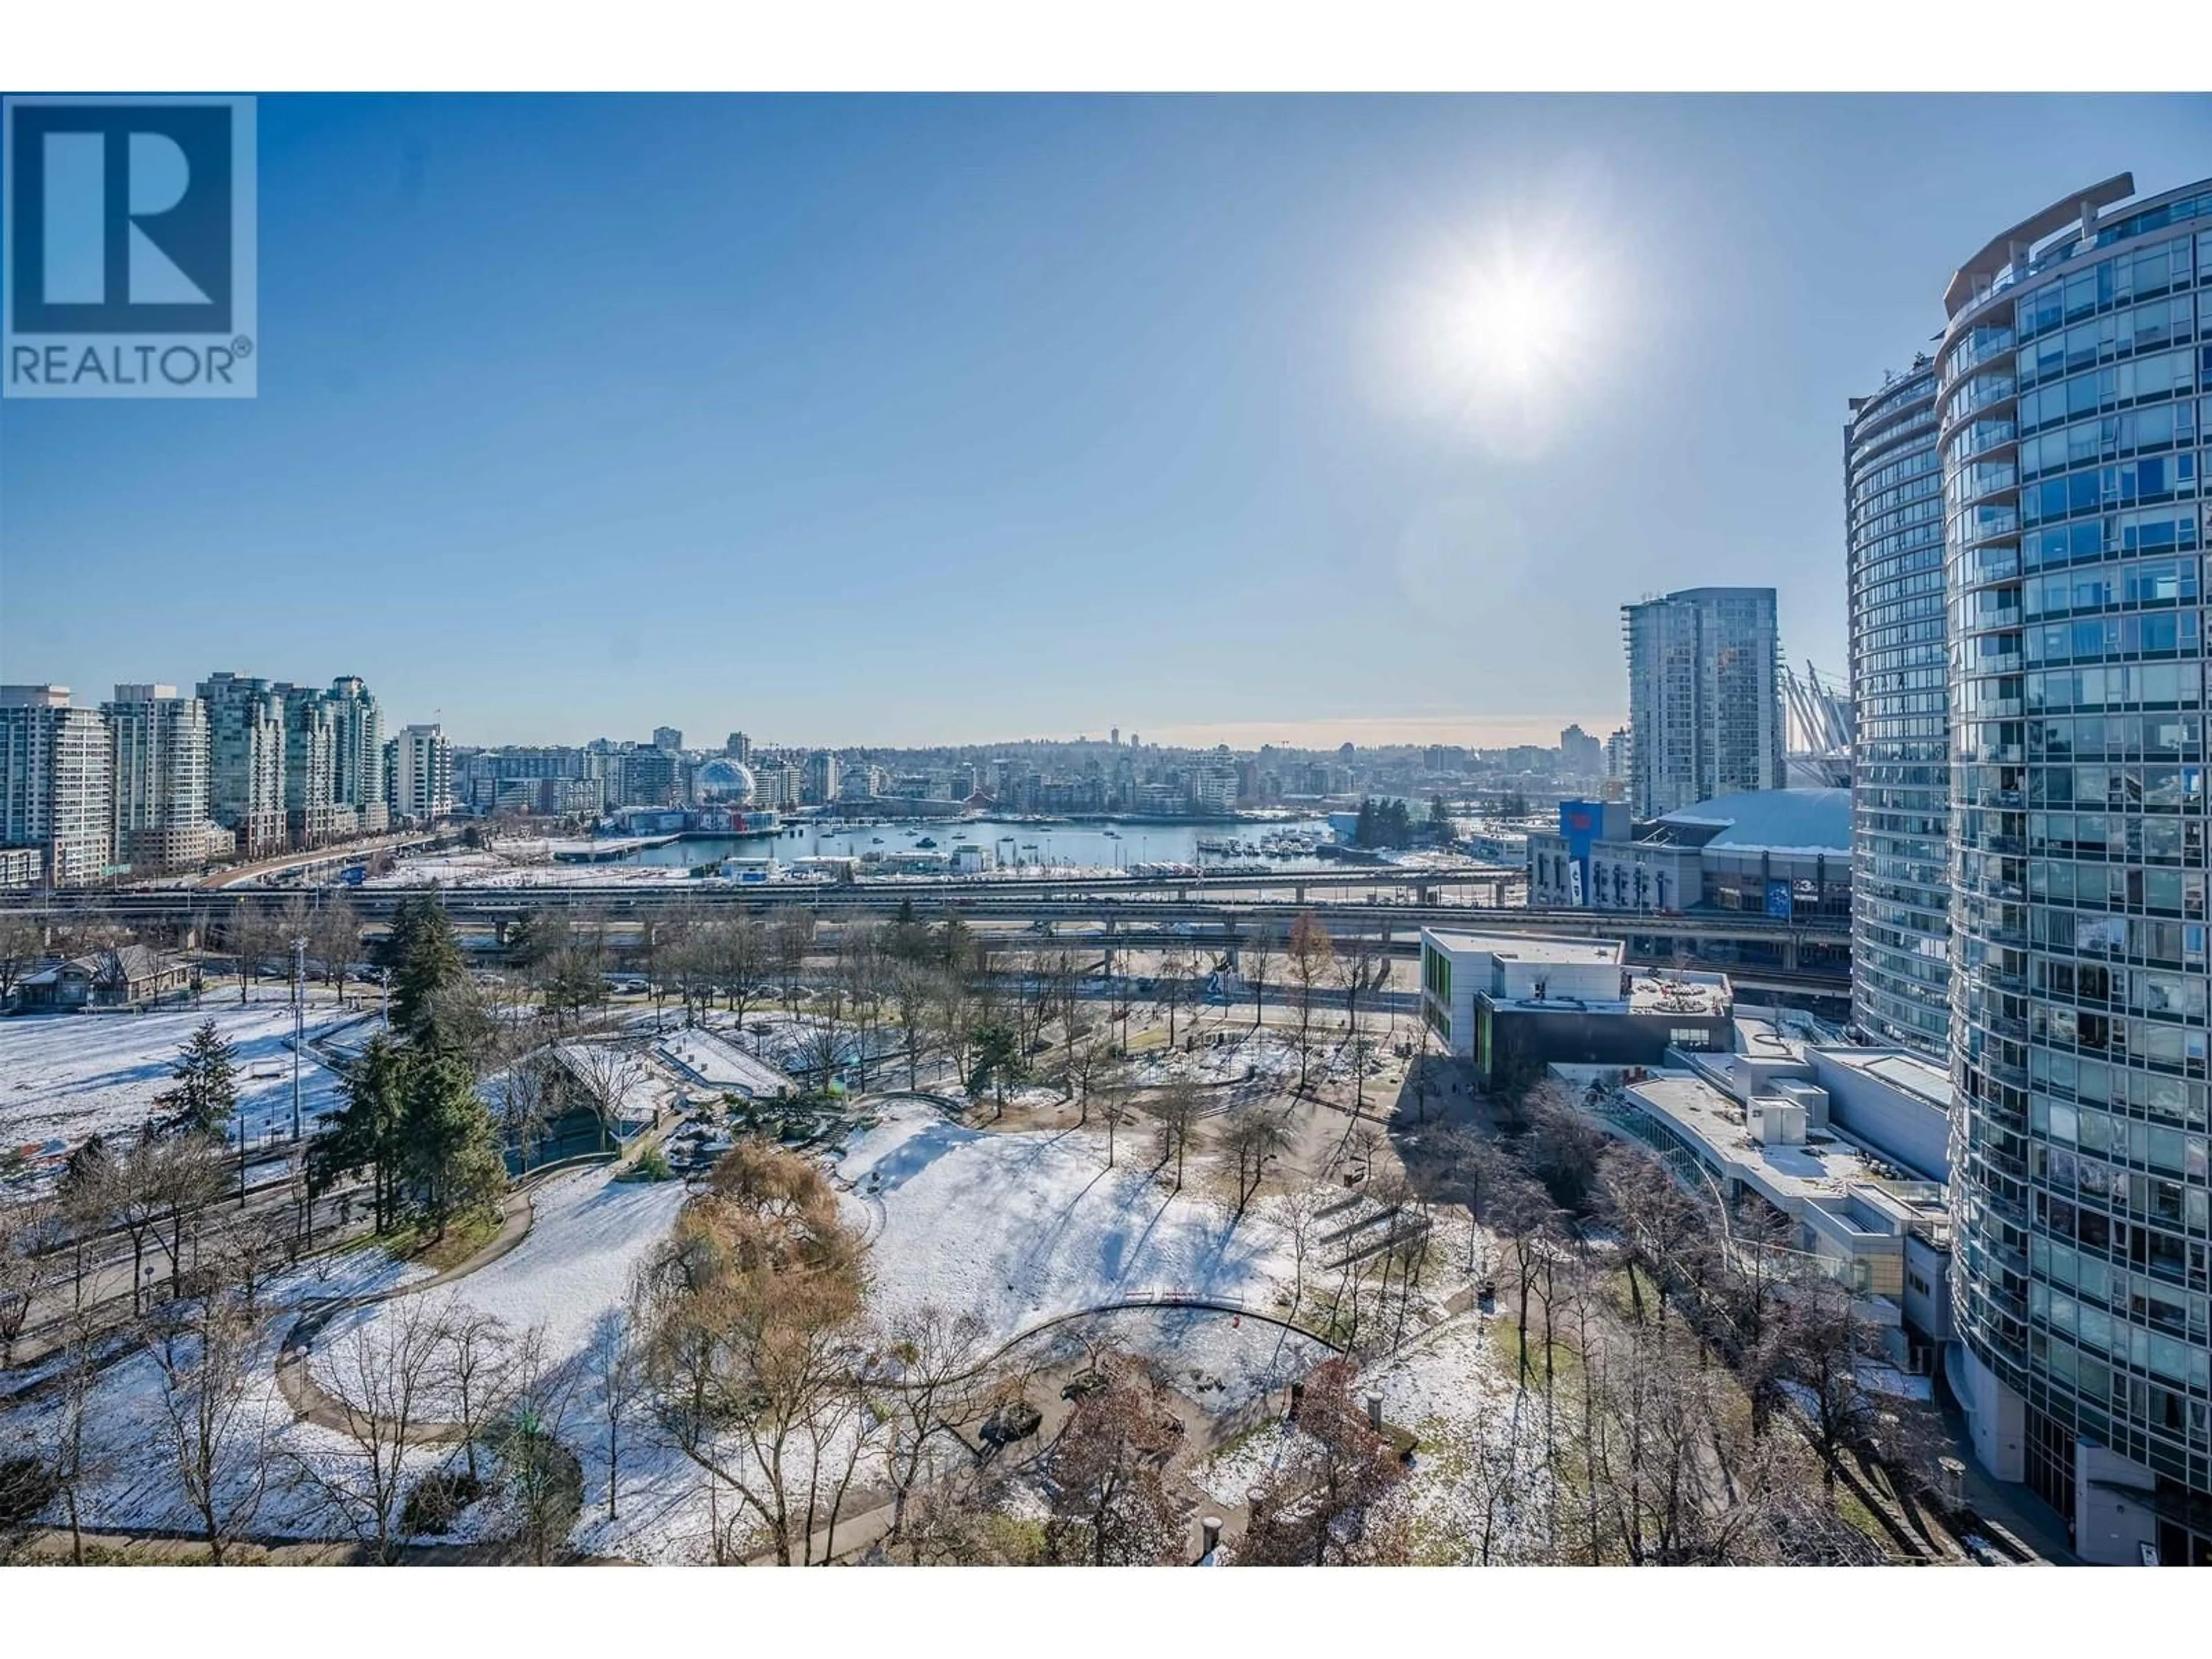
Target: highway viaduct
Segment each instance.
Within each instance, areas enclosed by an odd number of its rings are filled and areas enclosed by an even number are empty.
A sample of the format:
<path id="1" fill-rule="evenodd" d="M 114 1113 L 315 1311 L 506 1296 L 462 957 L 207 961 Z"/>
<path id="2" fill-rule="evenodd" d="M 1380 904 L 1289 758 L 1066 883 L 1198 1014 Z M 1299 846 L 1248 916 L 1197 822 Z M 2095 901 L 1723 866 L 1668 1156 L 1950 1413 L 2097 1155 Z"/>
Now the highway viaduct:
<path id="1" fill-rule="evenodd" d="M 612 937 L 635 939 L 657 921 L 694 908 L 740 908 L 760 915 L 795 906 L 813 910 L 826 922 L 891 916 L 908 902 L 925 921 L 954 915 L 973 924 L 1039 924 L 1086 929 L 1082 944 L 1108 951 L 1192 946 L 1232 956 L 1265 929 L 1279 939 L 1297 914 L 1310 909 L 1339 939 L 1361 938 L 1396 956 L 1415 953 L 1421 927 L 1538 938 L 1623 939 L 1629 961 L 1725 971 L 1743 990 L 1848 996 L 1847 930 L 1761 915 L 1497 908 L 1501 882 L 1520 872 L 1480 868 L 1440 872 L 1354 868 L 1342 872 L 1167 878 L 1014 878 L 741 885 L 626 882 L 526 887 L 459 887 L 440 890 L 441 902 L 462 932 L 503 936 L 507 924 L 530 912 L 558 911 L 604 922 Z M 0 908 L 28 909 L 57 921 L 94 915 L 216 933 L 248 908 L 275 915 L 301 901 L 313 907 L 343 891 L 367 923 L 387 922 L 399 902 L 426 890 L 257 887 L 223 890 L 136 890 L 0 897 Z M 1442 902 L 1455 886 L 1493 898 L 1491 904 Z"/>

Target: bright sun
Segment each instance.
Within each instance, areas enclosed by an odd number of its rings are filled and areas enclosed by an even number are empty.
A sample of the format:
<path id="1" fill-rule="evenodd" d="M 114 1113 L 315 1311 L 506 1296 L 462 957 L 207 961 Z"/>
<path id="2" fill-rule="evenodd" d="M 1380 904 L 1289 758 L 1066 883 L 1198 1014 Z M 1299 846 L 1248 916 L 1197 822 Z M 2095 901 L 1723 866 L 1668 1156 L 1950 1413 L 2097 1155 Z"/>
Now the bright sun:
<path id="1" fill-rule="evenodd" d="M 1376 362 L 1395 401 L 1498 455 L 1529 459 L 1547 451 L 1569 425 L 1603 402 L 1595 395 L 1616 359 L 1607 343 L 1624 338 L 1620 301 L 1596 240 L 1565 216 L 1502 222 L 1494 215 L 1476 235 L 1431 251 L 1424 271 L 1392 293 L 1385 306 Z"/>
<path id="2" fill-rule="evenodd" d="M 1522 271 L 1496 271 L 1480 277 L 1466 300 L 1459 343 L 1469 368 L 1492 389 L 1528 391 L 1559 364 L 1571 343 L 1574 310 L 1560 286 Z"/>

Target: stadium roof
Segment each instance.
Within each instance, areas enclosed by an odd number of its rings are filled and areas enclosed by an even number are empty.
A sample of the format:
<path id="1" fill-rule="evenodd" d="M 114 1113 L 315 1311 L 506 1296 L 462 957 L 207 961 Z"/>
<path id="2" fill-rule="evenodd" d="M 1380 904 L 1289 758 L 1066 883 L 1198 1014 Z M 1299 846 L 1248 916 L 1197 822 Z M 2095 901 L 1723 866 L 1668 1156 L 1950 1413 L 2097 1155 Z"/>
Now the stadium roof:
<path id="1" fill-rule="evenodd" d="M 1762 790 L 1715 798 L 1664 815 L 1658 822 L 1688 829 L 1722 828 L 1702 844 L 1710 848 L 1849 854 L 1851 843 L 1850 791 L 1842 788 Z"/>

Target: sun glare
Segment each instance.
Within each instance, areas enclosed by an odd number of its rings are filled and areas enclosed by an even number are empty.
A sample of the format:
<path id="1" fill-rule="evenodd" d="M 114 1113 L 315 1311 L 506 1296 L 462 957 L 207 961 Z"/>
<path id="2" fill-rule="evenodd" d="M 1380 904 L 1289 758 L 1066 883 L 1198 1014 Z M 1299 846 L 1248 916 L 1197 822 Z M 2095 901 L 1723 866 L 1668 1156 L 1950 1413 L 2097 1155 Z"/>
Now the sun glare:
<path id="1" fill-rule="evenodd" d="M 1509 271 L 1483 279 L 1467 302 L 1461 345 L 1470 367 L 1487 382 L 1519 388 L 1528 388 L 1559 360 L 1569 343 L 1572 312 L 1560 295 L 1524 274 Z"/>
<path id="2" fill-rule="evenodd" d="M 1540 222 L 1493 231 L 1486 241 L 1438 262 L 1416 287 L 1399 294 L 1393 307 L 1391 363 L 1398 395 L 1409 407 L 1456 425 L 1487 451 L 1528 457 L 1546 452 L 1566 424 L 1589 406 L 1601 355 L 1595 349 L 1599 337 L 1617 331 L 1589 238 L 1563 222 Z"/>

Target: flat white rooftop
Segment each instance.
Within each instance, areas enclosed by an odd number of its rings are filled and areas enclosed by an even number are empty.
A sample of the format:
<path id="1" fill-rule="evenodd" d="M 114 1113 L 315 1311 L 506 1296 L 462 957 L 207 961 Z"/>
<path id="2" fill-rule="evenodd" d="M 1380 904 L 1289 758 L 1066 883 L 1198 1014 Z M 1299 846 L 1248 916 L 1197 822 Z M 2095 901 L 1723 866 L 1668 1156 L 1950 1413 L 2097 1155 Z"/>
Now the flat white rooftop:
<path id="1" fill-rule="evenodd" d="M 1424 928 L 1422 933 L 1440 949 L 1452 955 L 1487 954 L 1526 963 L 1616 965 L 1621 962 L 1624 946 L 1619 940 L 1556 939 Z"/>
<path id="2" fill-rule="evenodd" d="M 1820 1051 L 1823 1060 L 1864 1073 L 1920 1099 L 1940 1110 L 1948 1111 L 1951 1102 L 1951 1083 L 1947 1069 L 1916 1054 L 1893 1049 L 1855 1049 L 1822 1046 Z"/>
<path id="3" fill-rule="evenodd" d="M 1765 1146 L 1751 1139 L 1743 1106 L 1705 1079 L 1686 1073 L 1664 1073 L 1630 1085 L 1626 1092 L 1634 1101 L 1706 1149 L 1705 1161 L 1757 1186 L 1772 1201 L 1793 1212 L 1806 1200 L 1842 1200 L 1852 1185 L 1875 1182 L 1876 1173 L 1855 1146 L 1819 1130 L 1813 1133 L 1821 1138 L 1806 1146 Z"/>

